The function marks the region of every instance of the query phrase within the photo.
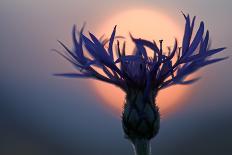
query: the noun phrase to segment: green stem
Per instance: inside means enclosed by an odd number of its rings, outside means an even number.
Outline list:
[[[150,141],[146,139],[135,139],[133,142],[134,152],[135,150],[135,155],[151,155],[151,150]]]

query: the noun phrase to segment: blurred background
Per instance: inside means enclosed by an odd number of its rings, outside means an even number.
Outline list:
[[[0,7],[0,155],[65,155],[102,155],[106,154],[115,155],[133,154],[131,145],[123,136],[119,113],[118,115],[101,102],[104,102],[94,90],[88,80],[59,78],[51,75],[54,73],[73,70],[71,66],[49,49],[60,48],[56,40],[59,39],[70,45],[71,41],[71,29],[74,24],[81,25],[86,21],[88,30],[93,31],[113,15],[133,8],[148,7],[155,10],[160,10],[177,22],[181,26],[184,22],[180,10],[193,15],[197,15],[199,20],[205,21],[212,38],[213,46],[218,47],[225,46],[229,48],[217,57],[231,55],[232,41],[232,23],[231,19],[232,1],[228,0],[209,0],[201,1],[191,0],[187,1],[177,0],[158,1],[154,0],[139,1],[107,0],[102,1],[96,0],[89,1],[71,0],[62,1],[52,0],[0,0]],[[181,106],[162,118],[160,134],[152,140],[152,153],[158,155],[180,155],[184,154],[193,155],[200,154],[209,155],[232,155],[232,95],[231,91],[232,85],[232,63],[231,59],[215,64],[201,70],[202,79],[192,86],[191,94]]]

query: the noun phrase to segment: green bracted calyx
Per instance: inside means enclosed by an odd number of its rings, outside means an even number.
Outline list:
[[[156,93],[152,92],[145,98],[144,97],[144,92],[141,90],[131,90],[127,93],[124,106],[124,110],[122,114],[122,123],[125,135],[125,137],[131,141],[135,148],[137,155],[148,155],[150,151],[150,145],[149,141],[157,134],[159,130],[160,118],[159,110],[154,101],[156,101],[154,99],[156,95]]]

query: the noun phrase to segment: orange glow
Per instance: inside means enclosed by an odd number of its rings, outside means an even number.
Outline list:
[[[134,10],[130,10],[120,13],[115,16],[113,16],[100,26],[99,24],[99,29],[97,31],[97,36],[104,34],[109,37],[113,29],[114,25],[118,24],[117,25],[117,30],[116,35],[123,36],[127,38],[126,42],[127,42],[126,50],[127,54],[132,52],[134,46],[129,37],[127,32],[131,32],[133,36],[155,41],[158,42],[158,40],[163,39],[164,41],[164,47],[169,46],[173,47],[174,37],[178,39],[180,45],[182,37],[182,31],[174,21],[169,17],[149,9],[136,9]],[[157,98],[157,103],[160,108],[161,114],[166,116],[169,112],[177,108],[180,103],[187,97],[190,91],[189,87],[179,86],[174,86],[160,91]],[[123,103],[125,95],[120,89],[112,85],[97,81],[93,81],[95,88],[96,92],[102,99],[104,103],[112,107],[114,111],[118,113],[122,111]],[[180,102],[180,98],[182,99]]]

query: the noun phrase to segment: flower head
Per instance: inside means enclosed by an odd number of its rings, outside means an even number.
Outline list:
[[[185,21],[185,29],[181,47],[178,47],[176,39],[172,49],[169,48],[168,54],[164,54],[162,47],[162,40],[159,41],[159,48],[154,40],[153,42],[139,38],[134,38],[131,34],[131,38],[135,45],[136,49],[133,54],[129,55],[126,54],[125,41],[121,47],[118,40],[116,45],[114,43],[116,36],[116,25],[109,39],[102,40],[98,38],[91,33],[89,33],[90,38],[83,34],[83,28],[80,30],[78,40],[76,36],[76,26],[73,27],[72,38],[74,47],[72,51],[60,41],[58,42],[66,49],[66,54],[56,51],[60,54],[76,67],[78,71],[75,73],[55,74],[55,75],[78,78],[93,78],[116,85],[126,92],[132,89],[139,89],[144,90],[144,96],[148,95],[148,93],[152,91],[157,92],[161,89],[168,87],[175,84],[190,84],[198,80],[200,78],[195,78],[190,80],[186,80],[187,76],[201,68],[210,64],[221,61],[227,58],[227,57],[213,59],[209,59],[209,57],[224,50],[225,48],[210,49],[209,42],[209,31],[204,32],[204,24],[202,21],[194,36],[193,33],[196,16],[191,20],[189,15],[183,14]],[[148,56],[146,48],[152,49],[153,57]],[[104,74],[100,73],[96,68],[96,67],[102,70]],[[116,46],[116,50],[114,53],[113,48],[114,44]],[[86,51],[90,57],[86,55]]]
[[[202,21],[194,36],[193,34],[196,16],[191,20],[189,15],[183,14],[185,21],[185,29],[181,47],[178,47],[176,39],[172,49],[168,48],[168,53],[163,52],[162,45],[163,40],[159,40],[159,48],[154,40],[153,42],[139,38],[134,38],[131,34],[131,38],[134,43],[136,48],[132,55],[126,55],[125,41],[121,47],[119,41],[115,45],[114,41],[116,37],[116,25],[110,37],[111,38],[105,40],[99,39],[91,33],[89,33],[89,37],[83,34],[83,28],[80,30],[78,40],[76,34],[76,26],[73,27],[72,37],[74,48],[71,50],[59,41],[60,44],[66,49],[66,54],[56,51],[65,58],[77,68],[77,72],[75,73],[56,74],[55,75],[78,78],[93,78],[116,85],[126,92],[124,108],[122,115],[122,123],[125,136],[134,144],[136,154],[141,155],[150,154],[150,149],[149,140],[159,133],[160,119],[159,108],[157,107],[154,99],[158,91],[175,84],[191,84],[200,78],[195,78],[186,81],[186,77],[201,68],[210,64],[224,60],[228,57],[212,59],[209,59],[211,56],[224,50],[225,48],[210,49],[209,42],[209,34],[208,30],[204,35],[204,24]],[[153,52],[153,56],[148,56],[147,47]],[[113,51],[113,46],[116,45],[116,52]]]

